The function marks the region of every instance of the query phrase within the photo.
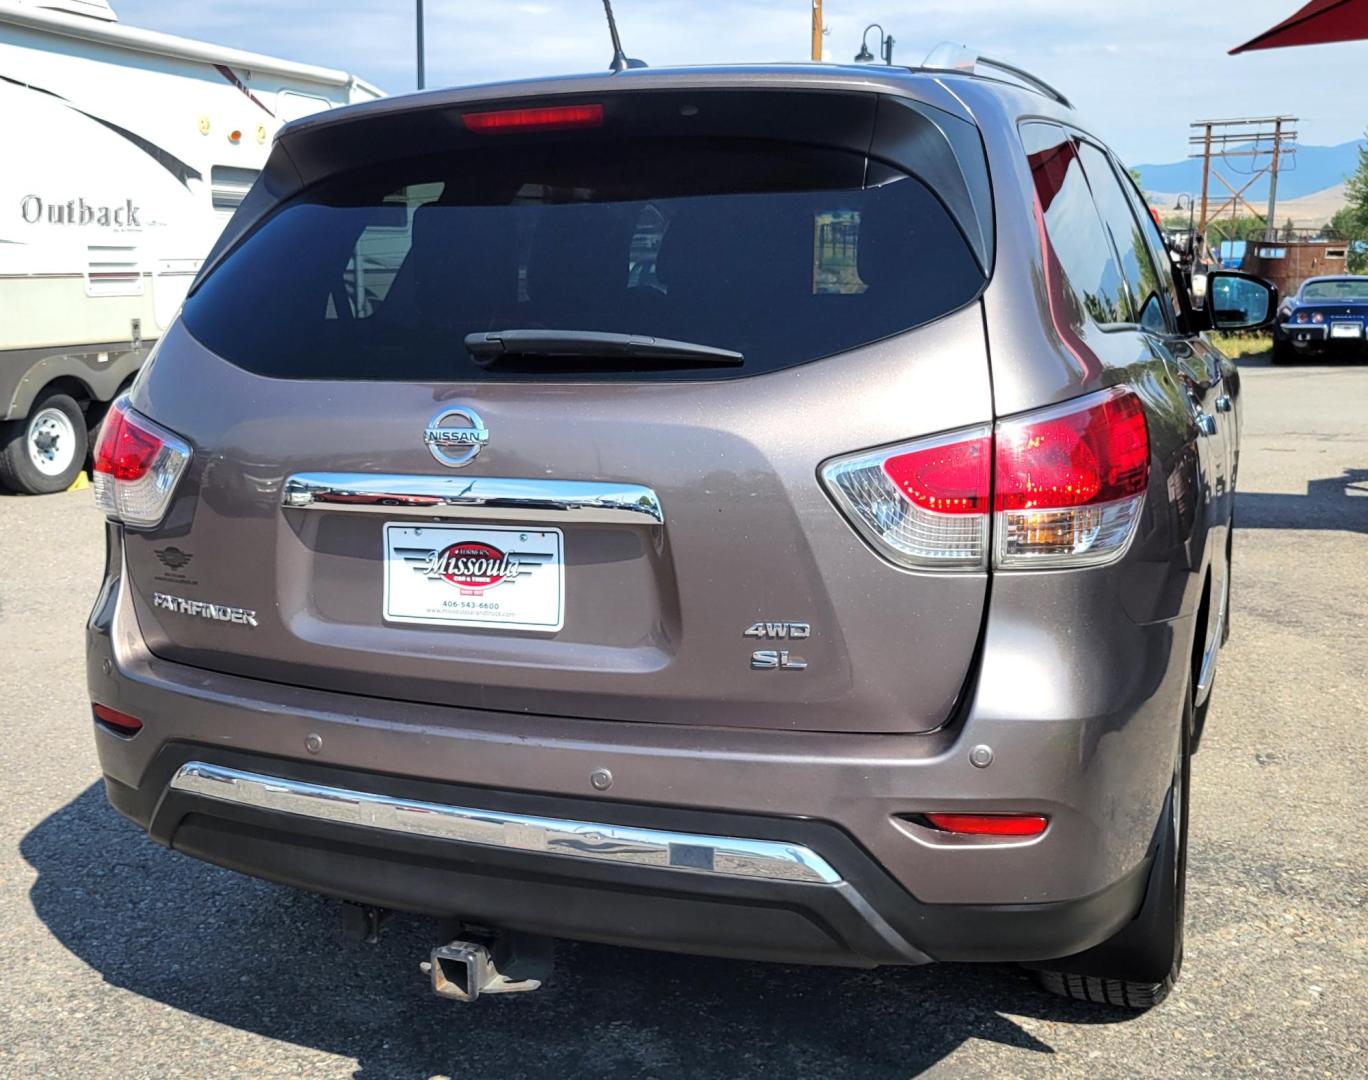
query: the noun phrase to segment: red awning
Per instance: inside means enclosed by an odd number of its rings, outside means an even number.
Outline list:
[[[1305,6],[1272,28],[1230,51],[1231,55],[1248,51],[1368,39],[1368,0],[1311,0]]]

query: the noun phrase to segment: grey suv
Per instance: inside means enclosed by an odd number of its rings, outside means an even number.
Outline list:
[[[163,844],[210,862],[365,905],[445,916],[468,928],[431,956],[433,986],[455,998],[537,985],[539,944],[551,935],[724,956],[853,965],[1019,960],[1059,993],[1141,1008],[1163,999],[1181,965],[1188,768],[1228,623],[1231,515],[1238,462],[1238,373],[1199,331],[1265,323],[1278,304],[1263,282],[1227,274],[1218,309],[1195,313],[1174,282],[1161,237],[1128,174],[1060,96],[1026,75],[802,66],[644,71],[432,92],[344,109],[291,124],[96,450],[95,496],[109,517],[106,578],[89,623],[89,688],[109,800]]]

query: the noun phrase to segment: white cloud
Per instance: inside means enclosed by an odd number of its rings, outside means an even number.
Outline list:
[[[1104,5],[1082,0],[827,0],[827,60],[848,61],[858,48],[863,27],[877,20],[895,37],[897,62],[916,63],[940,40],[962,41],[1033,70],[1065,91],[1122,155],[1133,162],[1176,160],[1186,152],[1187,124],[1205,116],[1299,114],[1303,142],[1336,143],[1359,135],[1368,119],[1361,96],[1345,89],[1360,86],[1368,42],[1231,56],[1225,50],[1283,19],[1296,5],[1295,0],[1244,0],[1237,12],[1184,0],[1165,0],[1147,5]],[[112,0],[123,22],[350,70],[394,93],[412,89],[414,65],[412,0],[182,0]],[[603,69],[611,48],[600,0],[426,0],[428,85],[448,85]],[[806,59],[809,45],[808,0],[614,0],[625,49],[655,65]]]

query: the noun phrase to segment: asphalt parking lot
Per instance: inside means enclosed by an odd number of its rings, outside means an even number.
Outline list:
[[[433,997],[417,967],[439,931],[424,919],[396,918],[375,947],[347,939],[335,903],[223,872],[156,846],[106,806],[94,753],[84,686],[82,626],[97,585],[104,541],[89,491],[37,499],[0,496],[0,986],[0,1076],[579,1077],[1233,1076],[1368,1076],[1368,751],[1368,365],[1274,369],[1257,359],[1243,366],[1246,422],[1238,500],[1232,640],[1223,655],[1204,746],[1195,761],[1187,962],[1178,993],[1163,1007],[1141,1017],[1053,999],[1015,968],[937,967],[856,972],[775,967],[561,943],[554,981],[542,991],[460,1006]]]

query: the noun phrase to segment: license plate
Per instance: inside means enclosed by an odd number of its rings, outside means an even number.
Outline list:
[[[1331,338],[1358,338],[1363,336],[1363,325],[1356,322],[1339,322],[1331,324],[1330,333]]]
[[[385,560],[383,613],[385,621],[467,627],[556,632],[564,626],[564,568],[562,531],[555,529],[524,529],[508,527],[418,526],[388,522],[384,527]]]

